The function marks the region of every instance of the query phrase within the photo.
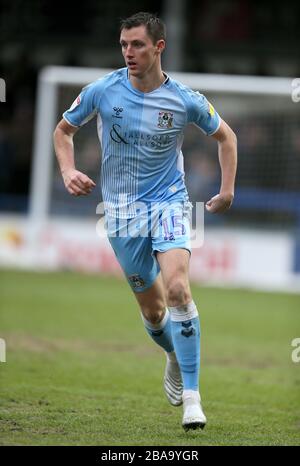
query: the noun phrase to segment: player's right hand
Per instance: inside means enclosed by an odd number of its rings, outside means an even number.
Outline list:
[[[75,169],[69,169],[71,170],[63,171],[62,174],[63,180],[66,188],[71,195],[76,196],[85,195],[89,194],[96,185],[93,180],[83,173]]]
[[[219,193],[206,202],[205,206],[207,211],[211,213],[223,213],[231,207],[233,200],[233,193]]]

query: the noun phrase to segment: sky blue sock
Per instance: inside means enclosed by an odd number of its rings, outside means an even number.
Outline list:
[[[174,350],[172,339],[171,323],[170,314],[167,308],[165,315],[161,322],[157,324],[151,324],[142,314],[142,318],[146,329],[151,338],[168,353],[173,352]]]
[[[184,390],[199,390],[200,355],[200,325],[198,313],[195,303],[193,301],[185,306],[169,307],[171,318],[172,337],[175,351],[182,375]]]

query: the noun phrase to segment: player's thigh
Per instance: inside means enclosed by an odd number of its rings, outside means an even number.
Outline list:
[[[191,250],[190,231],[190,202],[178,202],[169,203],[160,216],[160,221],[156,223],[156,228],[152,239],[153,245],[153,250],[155,251],[156,257],[159,263],[165,287],[169,287],[175,281],[183,283],[188,286],[189,278],[189,263]]]
[[[182,248],[173,248],[162,252],[156,251],[156,257],[159,264],[164,284],[167,288],[171,282],[180,280],[186,284],[186,286],[189,286],[189,270],[190,254],[189,250]]]
[[[131,288],[134,293],[142,293],[151,288],[155,281],[159,273],[159,265],[156,259],[152,253],[152,247],[151,238],[147,237],[122,237],[116,236],[112,237],[108,237],[117,259]]]
[[[166,302],[162,278],[159,272],[159,265],[156,258],[152,253],[152,243],[150,237],[146,238],[139,237],[135,238],[125,237],[108,237],[113,248],[119,263],[120,264],[142,312],[144,317],[151,322],[156,322],[161,320],[166,306]]]
[[[192,296],[189,281],[189,262],[190,252],[185,249],[170,249],[165,252],[157,252],[157,259],[160,265],[166,296],[168,306],[180,306],[188,304],[192,300]]]
[[[135,297],[141,309],[143,314],[146,319],[151,320],[158,313],[165,310],[166,306],[166,299],[163,281],[160,273],[156,278],[152,286],[144,291],[140,292],[134,292]]]

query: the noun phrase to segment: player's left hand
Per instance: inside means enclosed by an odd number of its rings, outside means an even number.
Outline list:
[[[208,212],[213,213],[222,213],[229,209],[231,207],[233,200],[234,197],[232,193],[219,193],[210,199],[205,205],[206,208]]]

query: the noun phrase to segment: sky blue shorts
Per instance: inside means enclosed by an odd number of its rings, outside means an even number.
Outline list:
[[[154,215],[142,214],[132,219],[117,219],[106,216],[106,225],[108,237],[116,256],[131,287],[134,292],[142,292],[151,287],[157,276],[160,270],[158,262],[155,255],[156,251],[163,252],[177,248],[186,249],[191,253],[190,236],[190,222],[192,205],[188,202],[178,202],[169,206]]]

